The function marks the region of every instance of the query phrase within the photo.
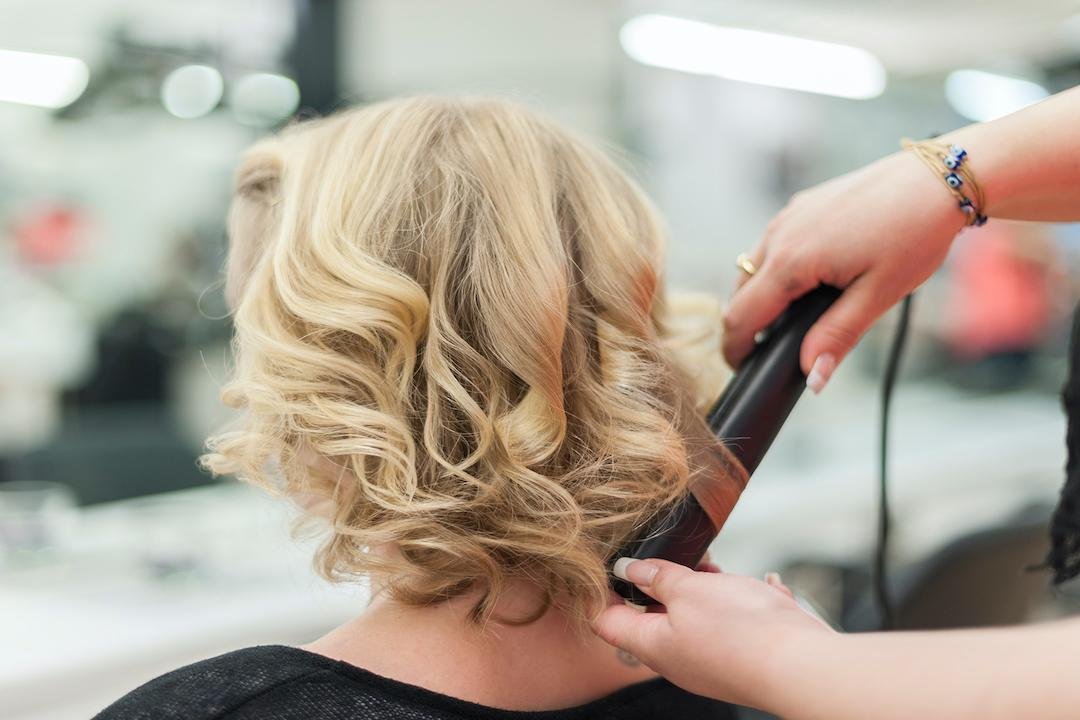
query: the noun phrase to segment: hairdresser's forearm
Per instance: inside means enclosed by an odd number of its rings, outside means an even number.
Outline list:
[[[1037,717],[1041,720],[1075,718],[1080,707],[1080,683],[1075,682],[1076,663],[1080,658],[1080,619],[1022,627],[978,630],[858,634],[808,637],[805,646],[795,643],[785,650],[772,691],[776,701],[767,709],[789,720],[842,720],[871,717],[885,720],[924,717],[983,720]]]
[[[943,136],[941,140],[959,143],[969,151],[969,162],[986,194],[987,206],[983,211],[990,217],[1046,221],[1080,221],[1080,88],[1073,88],[1027,108],[994,121],[969,126]]]

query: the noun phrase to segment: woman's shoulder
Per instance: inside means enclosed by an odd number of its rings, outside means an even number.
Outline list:
[[[362,718],[458,718],[472,720],[591,720],[595,718],[707,718],[711,720],[726,720],[736,717],[733,707],[682,691],[661,678],[639,683],[587,704],[563,710],[533,712],[505,710],[476,704],[382,676],[349,664],[294,647],[275,645],[245,648],[185,666],[146,682],[105,709],[92,720],[307,720],[347,717]]]
[[[245,648],[193,663],[152,679],[116,701],[95,716],[94,720],[215,720],[242,716],[243,708],[254,700],[308,678],[322,669],[309,654],[287,646],[270,645]]]

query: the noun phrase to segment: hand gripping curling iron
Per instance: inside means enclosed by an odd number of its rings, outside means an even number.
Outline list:
[[[745,482],[755,471],[805,388],[806,377],[801,371],[799,359],[802,340],[810,328],[840,295],[840,290],[827,286],[821,286],[793,302],[769,328],[707,414],[708,425],[738,462],[744,483],[733,492],[731,487],[714,487],[721,479],[702,478],[692,486],[687,497],[648,526],[643,534],[615,557],[658,558],[693,567],[700,562],[732,509]],[[639,605],[654,605],[658,603],[629,583],[615,578],[613,588],[624,598]]]

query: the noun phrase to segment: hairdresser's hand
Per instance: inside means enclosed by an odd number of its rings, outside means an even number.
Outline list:
[[[792,673],[797,673],[840,635],[798,606],[791,593],[773,573],[765,583],[748,577],[719,573],[697,572],[670,562],[653,559],[629,562],[619,573],[665,606],[661,612],[638,612],[619,601],[606,609],[595,623],[594,630],[609,643],[623,649],[677,685],[697,694],[766,709],[779,698],[778,689]]]
[[[812,389],[819,391],[834,369],[878,317],[925,280],[940,266],[954,237],[963,226],[965,218],[941,182],[911,153],[897,153],[856,171],[796,194],[769,224],[761,242],[749,255],[758,272],[744,279],[731,300],[725,316],[724,356],[736,368],[753,347],[755,334],[769,325],[791,301],[822,283],[847,289],[804,339],[800,361]]]

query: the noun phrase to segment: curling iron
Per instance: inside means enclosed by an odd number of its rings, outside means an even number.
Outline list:
[[[732,509],[747,481],[757,468],[805,388],[805,378],[799,363],[800,348],[805,334],[840,295],[841,290],[823,285],[794,301],[766,331],[708,413],[707,422],[713,433],[723,441],[740,466],[734,470],[741,474],[741,485],[733,490],[730,478],[702,478],[692,486],[686,498],[647,527],[643,535],[614,557],[658,558],[693,567],[700,562]],[[656,605],[655,601],[629,583],[615,578],[613,588],[624,598],[638,605]]]

